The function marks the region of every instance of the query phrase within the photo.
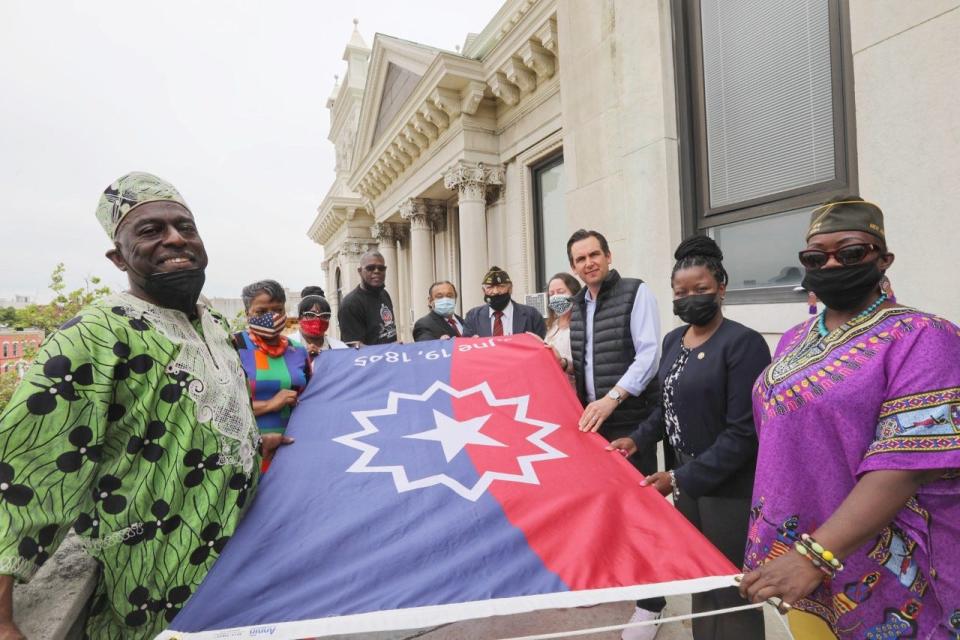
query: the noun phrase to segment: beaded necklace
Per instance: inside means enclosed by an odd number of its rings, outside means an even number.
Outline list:
[[[859,318],[865,317],[870,315],[880,307],[888,298],[887,293],[881,293],[880,297],[872,304],[869,307],[847,322],[850,322]],[[817,324],[817,329],[820,336],[824,337],[828,335],[828,331],[825,324],[825,320],[826,308],[819,316]]]

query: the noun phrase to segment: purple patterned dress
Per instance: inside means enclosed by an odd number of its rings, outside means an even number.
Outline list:
[[[908,308],[894,307],[851,321],[821,338],[814,318],[786,332],[779,344],[773,361],[761,375],[754,388],[754,410],[759,439],[759,455],[745,562],[748,570],[789,551],[799,534],[816,530],[835,511],[863,474],[879,470],[944,470],[941,479],[924,485],[878,536],[845,559],[845,570],[795,606],[825,620],[840,638],[894,639],[899,638],[960,638],[960,442],[960,330],[949,321]]]

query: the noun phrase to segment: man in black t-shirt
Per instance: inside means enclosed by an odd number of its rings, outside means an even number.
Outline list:
[[[397,341],[397,332],[393,309],[392,301],[384,286],[386,268],[383,256],[378,251],[368,251],[361,258],[358,272],[362,282],[342,300],[338,313],[341,341],[363,345],[371,345],[392,343]]]

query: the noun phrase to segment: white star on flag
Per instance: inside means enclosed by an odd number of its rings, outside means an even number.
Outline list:
[[[352,473],[390,473],[398,493],[438,485],[446,486],[465,499],[472,501],[478,500],[495,480],[532,484],[540,484],[533,463],[541,461],[568,457],[563,453],[545,442],[544,438],[559,428],[558,424],[541,421],[526,417],[530,395],[504,399],[496,398],[486,382],[464,390],[457,390],[440,381],[436,381],[422,394],[389,392],[386,408],[351,413],[362,427],[361,431],[334,438],[333,441],[361,451],[361,455],[346,471]],[[484,471],[472,488],[445,474],[436,474],[415,480],[410,480],[403,465],[370,465],[380,448],[361,440],[380,431],[369,418],[398,414],[399,400],[426,402],[437,392],[444,392],[455,398],[462,398],[477,393],[482,395],[488,406],[514,406],[513,421],[539,427],[537,431],[526,437],[527,441],[540,449],[540,453],[518,456],[516,461],[521,473]],[[503,447],[508,446],[482,433],[481,429],[492,414],[459,421],[434,410],[434,429],[403,436],[407,438],[438,441],[442,446],[447,462],[451,461],[469,444]]]
[[[480,430],[491,416],[490,414],[464,421],[457,421],[434,409],[435,429],[404,436],[406,438],[438,441],[441,445],[448,463],[469,444],[503,447],[508,446],[480,433]]]

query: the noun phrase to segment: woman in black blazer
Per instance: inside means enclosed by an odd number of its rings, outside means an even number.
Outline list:
[[[726,292],[727,276],[722,264],[722,252],[713,240],[700,235],[682,242],[675,253],[676,262],[671,279],[674,296],[674,313],[687,323],[664,337],[658,376],[661,390],[659,407],[630,436],[613,441],[607,448],[628,455],[664,440],[668,471],[648,475],[641,484],[655,487],[662,495],[674,494],[674,504],[696,527],[736,565],[741,566],[746,541],[757,448],[751,397],[754,381],[771,360],[769,348],[760,333],[724,317],[720,305]],[[763,611],[754,610],[693,620],[693,630],[696,640],[764,639]],[[692,595],[693,612],[714,610],[744,604],[734,587]]]

